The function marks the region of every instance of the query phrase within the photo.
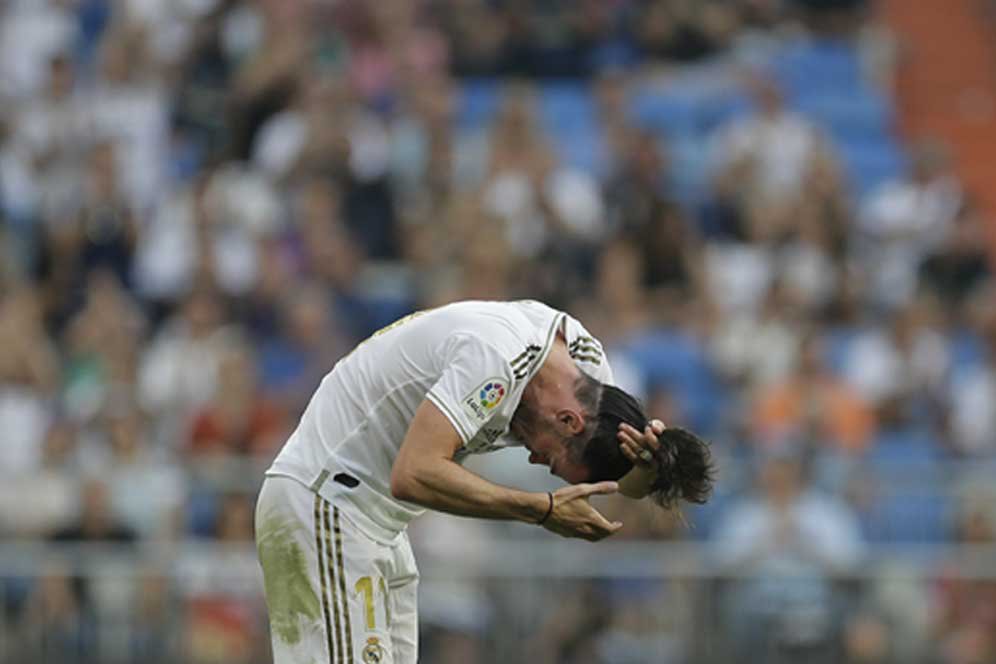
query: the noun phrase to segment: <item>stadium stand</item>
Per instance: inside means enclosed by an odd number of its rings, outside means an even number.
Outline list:
[[[411,529],[423,577],[423,660],[434,662],[728,662],[735,655],[764,661],[980,664],[996,658],[996,508],[996,289],[985,239],[993,224],[973,177],[907,115],[878,56],[890,46],[878,3],[821,0],[650,0],[513,2],[501,0],[10,0],[0,3],[0,637],[0,662],[269,662],[269,646],[252,541],[252,506],[262,472],[298,418],[317,382],[354,344],[407,312],[460,298],[535,298],[572,311],[604,342],[620,384],[645,399],[654,414],[709,436],[721,466],[717,495],[684,518],[610,497],[599,506],[627,525],[617,538],[589,548],[552,540],[542,530],[427,515]],[[510,450],[473,467],[497,481],[543,491],[552,481]]]

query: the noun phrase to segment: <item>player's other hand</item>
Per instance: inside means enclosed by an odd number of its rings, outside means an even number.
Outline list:
[[[610,522],[587,501],[590,496],[598,494],[612,494],[618,490],[618,485],[613,480],[591,484],[585,483],[564,487],[553,493],[553,510],[542,526],[546,529],[565,537],[580,538],[592,541],[598,541],[613,534],[623,526],[621,522]]]

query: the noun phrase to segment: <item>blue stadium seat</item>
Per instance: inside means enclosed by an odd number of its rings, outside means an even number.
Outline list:
[[[715,492],[706,503],[701,505],[689,504],[683,505],[682,509],[690,525],[687,533],[693,540],[702,541],[708,540],[714,533],[717,526],[723,518],[741,497],[733,492],[724,490],[723,482],[718,482],[715,486]]]
[[[605,164],[605,148],[594,99],[587,84],[572,82],[545,83],[538,91],[537,106],[537,115],[540,128],[550,139],[561,163],[583,170],[594,175],[601,175]]]
[[[847,361],[854,342],[861,335],[861,330],[851,327],[838,327],[827,331],[822,335],[823,359],[830,371],[836,375],[840,376],[844,374]]]
[[[823,91],[834,93],[856,90],[865,86],[861,63],[856,48],[848,42],[837,40],[813,40],[790,45],[783,50],[775,60],[774,66],[776,78],[792,93],[817,92]]]
[[[861,140],[836,141],[835,145],[840,155],[852,189],[859,197],[863,197],[875,189],[892,180],[903,177],[906,172],[906,157],[896,143],[890,137],[881,137],[879,141]]]
[[[457,126],[461,129],[480,129],[492,122],[500,106],[503,93],[503,86],[499,80],[486,78],[464,80],[460,85],[457,106]]]
[[[598,124],[597,112],[591,92],[587,84],[575,82],[554,82],[540,86],[537,99],[539,123],[545,131],[577,130],[592,128]]]
[[[909,542],[930,543],[943,541],[950,532],[952,508],[950,499],[943,490],[944,476],[938,462],[944,458],[944,452],[936,440],[921,429],[886,431],[880,434],[866,456],[865,462],[883,489],[864,516],[864,523],[870,540],[880,543],[898,543]]]
[[[604,176],[607,166],[606,147],[603,134],[600,127],[594,126],[588,129],[582,129],[574,131],[558,131],[551,135],[554,150],[560,163],[586,172],[596,177]]]
[[[645,129],[669,136],[676,136],[698,134],[701,129],[699,100],[689,95],[657,89],[644,88],[637,91],[630,97],[628,113],[631,122]]]
[[[748,96],[741,92],[732,90],[721,94],[712,94],[701,100],[697,113],[697,128],[703,134],[708,135],[730,122],[749,115],[753,108],[753,104]]]
[[[892,136],[894,128],[894,114],[890,103],[880,95],[865,91],[848,94],[826,94],[795,96],[789,100],[790,107],[814,121],[835,138],[844,140],[851,139],[861,141]]]
[[[948,348],[950,355],[950,372],[952,376],[959,375],[962,371],[980,366],[985,359],[986,352],[983,341],[975,334],[967,330],[960,330],[951,335]]]
[[[693,200],[706,189],[709,172],[709,155],[708,142],[696,134],[686,134],[665,141],[661,147],[668,156],[670,163],[670,175],[675,189],[679,198],[686,202]]]
[[[712,432],[719,423],[719,415],[725,403],[724,396],[704,350],[695,338],[676,330],[651,330],[634,337],[622,349],[634,363],[641,367],[648,385],[666,388],[673,393],[690,426],[707,435]]]
[[[192,489],[188,497],[185,508],[186,524],[186,531],[194,536],[208,537],[213,534],[217,520],[219,505],[219,497],[215,491],[205,487],[197,487]]]
[[[949,538],[953,523],[953,504],[945,493],[928,485],[914,489],[890,490],[877,498],[869,511],[863,515],[863,525],[870,542],[885,544],[916,543],[926,544],[943,542]]]
[[[944,457],[944,450],[934,438],[921,430],[900,430],[883,430],[877,437],[867,456],[867,461],[885,472],[898,468],[903,473],[925,469],[932,470],[934,464]]]

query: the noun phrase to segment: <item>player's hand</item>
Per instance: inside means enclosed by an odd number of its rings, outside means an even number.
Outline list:
[[[621,423],[617,435],[622,453],[633,464],[633,468],[619,481],[619,491],[628,498],[641,499],[649,493],[657,478],[657,455],[660,449],[658,437],[666,428],[661,421],[655,419],[650,422],[643,432],[625,423]]]
[[[553,493],[553,508],[542,527],[564,537],[580,538],[592,541],[598,541],[613,534],[623,526],[621,522],[610,522],[587,501],[591,495],[616,493],[618,486],[616,482],[607,481],[593,484],[581,484],[565,487]]]
[[[660,444],[657,437],[665,431],[665,425],[659,420],[653,419],[642,432],[626,423],[621,423],[617,435],[621,450],[634,467],[648,469],[657,467],[654,461],[660,449]]]

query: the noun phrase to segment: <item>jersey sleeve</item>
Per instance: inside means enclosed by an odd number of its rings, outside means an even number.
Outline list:
[[[595,338],[575,319],[569,319],[568,330],[568,349],[570,355],[579,369],[604,384],[615,385],[614,376],[601,343]]]
[[[461,335],[453,340],[447,351],[446,365],[438,381],[429,389],[426,396],[450,421],[459,434],[464,444],[470,442],[483,426],[500,410],[500,406],[510,393],[512,384],[512,372],[509,363],[498,349],[480,339],[467,335]]]

